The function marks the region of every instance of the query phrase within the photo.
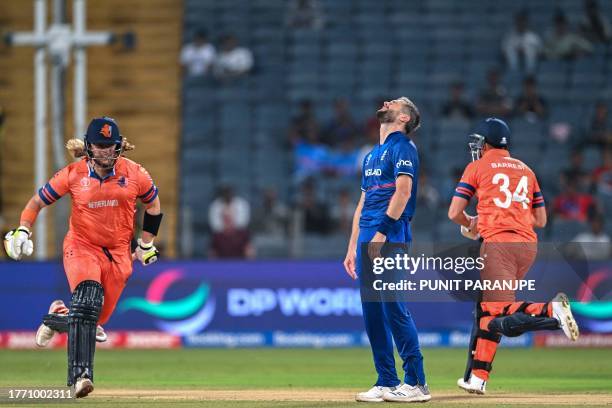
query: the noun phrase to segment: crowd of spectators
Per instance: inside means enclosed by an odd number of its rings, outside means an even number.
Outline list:
[[[521,11],[515,15],[513,25],[500,42],[504,65],[492,66],[487,72],[481,89],[466,90],[465,82],[457,80],[450,85],[448,99],[434,109],[436,118],[472,124],[480,118],[492,116],[550,124],[551,143],[564,142],[570,155],[558,158],[569,163],[558,175],[558,182],[545,186],[548,193],[546,199],[551,223],[578,223],[582,228],[572,241],[610,243],[610,238],[605,231],[605,217],[610,211],[609,201],[612,195],[612,132],[607,103],[601,100],[593,104],[591,112],[579,129],[566,130],[549,120],[552,109],[545,93],[541,91],[536,80],[540,61],[576,60],[592,53],[596,44],[610,42],[611,35],[609,21],[600,11],[595,0],[585,0],[584,14],[574,28],[560,9],[552,16],[550,26],[540,33],[531,26],[528,11]],[[305,99],[300,101],[288,123],[286,145],[293,155],[295,168],[290,199],[273,188],[265,189],[250,203],[234,194],[231,188],[225,187],[211,206],[211,228],[213,232],[210,254],[217,257],[254,257],[255,253],[253,242],[267,246],[283,247],[297,224],[303,233],[322,235],[338,234],[345,235],[350,229],[357,194],[352,187],[357,185],[362,161],[367,153],[379,140],[379,123],[375,113],[385,98],[373,101],[371,116],[364,118],[355,116],[349,99],[339,98],[333,102],[327,120],[321,118],[313,100]],[[230,36],[221,39],[219,53],[202,32],[197,32],[192,43],[185,46],[181,59],[187,75],[210,75],[220,79],[248,73],[253,64],[253,55]],[[423,210],[438,211],[446,207],[463,168],[452,168],[445,179],[430,174],[424,159],[417,200]],[[320,30],[325,26],[325,18],[317,1],[294,0],[288,3],[285,25],[290,28]],[[584,149],[597,148],[602,158],[597,166],[584,166]],[[512,73],[514,78],[522,78],[520,91],[512,97],[502,78]],[[345,180],[344,187],[332,189],[330,194],[320,185],[331,179]],[[248,221],[252,204],[255,216]]]
[[[550,26],[545,32],[543,37],[530,25],[529,16],[527,10],[522,10],[515,15],[513,27],[504,35],[501,45],[501,51],[510,70],[523,72],[528,75],[536,73],[538,63],[540,59],[555,60],[569,60],[578,58],[593,53],[595,43],[607,43],[610,39],[610,27],[608,18],[600,11],[596,0],[584,0],[584,13],[576,30],[572,27],[564,12],[560,9],[553,15]]]
[[[192,40],[183,46],[180,56],[180,62],[185,76],[194,77],[207,77],[211,76],[219,80],[228,80],[248,74],[253,69],[254,61],[252,51],[248,48],[240,45],[236,36],[231,34],[223,35],[219,40],[217,46],[210,41],[206,30],[202,29],[198,29],[193,35]]]

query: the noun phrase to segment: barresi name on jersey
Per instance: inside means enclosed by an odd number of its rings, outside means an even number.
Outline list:
[[[491,167],[492,168],[496,169],[497,168],[508,168],[520,170],[525,170],[526,167],[519,161],[518,163],[506,162],[499,162],[495,163],[495,162],[490,163]]]
[[[112,200],[90,201],[88,204],[88,208],[93,209],[97,208],[110,207],[118,207],[118,200],[115,199],[113,200]]]

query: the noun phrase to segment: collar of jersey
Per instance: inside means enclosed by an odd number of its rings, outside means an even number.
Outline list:
[[[88,162],[89,176],[90,177],[95,178],[101,181],[104,181],[110,177],[115,176],[115,166],[113,166],[112,170],[109,174],[102,178],[94,171],[93,166],[91,166]]]
[[[488,154],[499,156],[511,157],[510,156],[510,154],[508,150],[504,149],[492,148],[494,149],[488,150],[489,151],[485,152],[485,155]]]
[[[395,131],[395,132],[390,133],[385,140],[385,141],[381,146],[389,144],[391,141],[395,140],[399,137],[403,137],[405,136],[403,132],[399,131]]]

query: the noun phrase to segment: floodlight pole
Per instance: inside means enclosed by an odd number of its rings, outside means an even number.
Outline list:
[[[70,62],[70,50],[74,53],[75,64],[74,77],[74,121],[75,137],[82,137],[85,131],[86,102],[86,49],[90,46],[110,44],[114,38],[113,33],[98,31],[86,32],[86,0],[73,0],[73,28],[64,23],[63,15],[64,7],[63,0],[54,0],[54,22],[47,30],[47,0],[34,0],[34,30],[30,32],[17,32],[9,34],[10,44],[17,46],[32,46],[36,48],[34,59],[35,83],[35,116],[34,161],[35,173],[34,182],[35,188],[41,187],[47,180],[47,162],[46,158],[47,142],[47,113],[46,109],[47,99],[47,55],[51,56],[52,74],[52,94],[55,168],[64,166],[62,151],[64,127],[63,116],[65,100],[63,89],[63,72]],[[46,211],[39,214],[35,229],[35,237],[39,243],[35,257],[39,260],[47,258],[46,244],[47,240]]]

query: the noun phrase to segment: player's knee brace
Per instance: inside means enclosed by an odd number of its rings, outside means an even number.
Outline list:
[[[500,333],[505,336],[510,337],[516,337],[530,331],[547,330],[554,330],[558,328],[558,322],[556,319],[547,317],[534,316],[520,312],[508,316],[500,317],[494,319],[488,324],[488,329],[493,332]]]
[[[73,385],[78,378],[85,377],[93,380],[93,372],[95,345],[96,339],[95,339],[97,323],[102,308],[103,300],[103,289],[100,283],[91,280],[87,280],[80,283],[73,292],[70,310],[68,317],[69,334],[68,339],[68,385]]]

